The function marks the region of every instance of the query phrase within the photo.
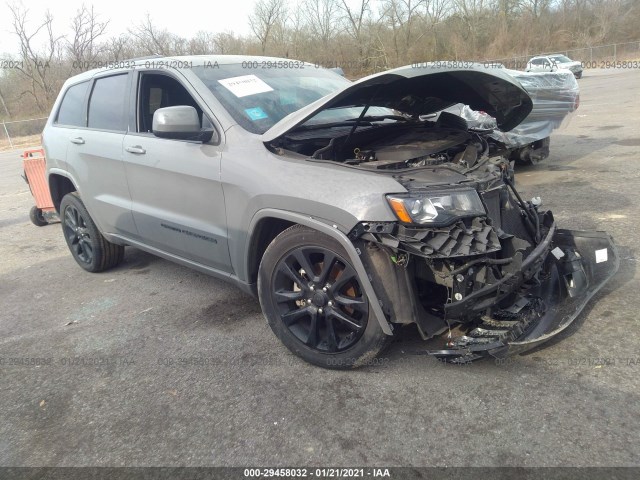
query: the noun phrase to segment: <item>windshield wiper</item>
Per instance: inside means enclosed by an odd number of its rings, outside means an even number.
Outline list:
[[[373,123],[389,119],[399,121],[409,121],[409,118],[400,115],[396,115],[388,114],[390,115],[366,116],[361,118],[343,120],[338,122],[322,123],[307,125],[301,125],[293,130],[294,131],[320,129],[347,126],[352,126],[356,124],[360,126],[364,125],[368,126],[372,126]]]
[[[388,114],[386,115],[370,116],[366,116],[361,119],[363,121],[369,122],[373,122],[380,121],[388,119],[399,121],[407,121],[411,120],[411,119],[401,115],[396,115]]]
[[[353,126],[357,121],[355,118],[350,120],[346,120],[337,122],[326,123],[322,123],[307,125],[301,125],[291,130],[293,131],[300,131],[320,129],[339,127],[346,126]],[[367,122],[368,125],[371,125],[371,123]]]

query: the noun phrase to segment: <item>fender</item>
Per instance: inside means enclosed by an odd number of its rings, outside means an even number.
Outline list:
[[[53,174],[61,176],[66,178],[71,181],[79,195],[82,197],[81,189],[78,187],[78,183],[72,175],[66,170],[61,169],[57,167],[51,167],[47,169],[47,184],[50,185],[49,181],[49,177]]]
[[[257,212],[252,219],[249,226],[247,239],[252,237],[256,224],[262,219],[268,217],[277,218],[310,227],[333,238],[340,243],[347,253],[362,283],[364,290],[367,295],[373,314],[376,318],[385,334],[389,335],[393,335],[393,327],[386,319],[376,294],[360,257],[361,252],[357,250],[347,236],[334,225],[330,225],[319,219],[293,212],[274,209],[262,209]],[[246,243],[245,250],[245,258],[248,258],[250,241]]]

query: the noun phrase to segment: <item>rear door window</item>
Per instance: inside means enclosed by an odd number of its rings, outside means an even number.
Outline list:
[[[89,84],[89,80],[72,86],[66,91],[57,115],[56,120],[56,124],[81,127],[86,126],[86,120],[84,106],[84,101]]]
[[[88,127],[102,130],[121,131],[127,131],[127,125],[126,106],[128,102],[128,74],[120,74],[111,76],[99,78],[95,81],[89,102],[88,119]]]

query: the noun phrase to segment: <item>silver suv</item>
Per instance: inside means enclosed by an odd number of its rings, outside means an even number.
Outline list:
[[[567,327],[597,290],[617,270],[618,256],[612,240],[604,233],[561,230],[537,200],[524,201],[514,187],[512,167],[489,131],[469,128],[465,120],[444,110],[459,102],[492,115],[503,132],[514,128],[531,112],[531,98],[517,81],[501,70],[474,65],[417,64],[377,74],[353,83],[334,73],[303,62],[259,57],[208,56],[140,59],[75,76],[65,83],[44,130],[49,184],[65,238],[76,262],[87,271],[98,272],[121,263],[125,246],[135,247],[237,284],[257,296],[272,330],[291,351],[312,363],[331,368],[349,368],[372,362],[398,328],[414,323],[424,339],[440,336],[441,344],[429,352],[445,361],[464,362],[487,356],[502,356],[532,348]]]

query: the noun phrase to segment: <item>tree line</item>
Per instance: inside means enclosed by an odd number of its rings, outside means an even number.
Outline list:
[[[184,38],[156,25],[149,14],[121,36],[107,36],[109,22],[91,7],[82,6],[71,20],[66,34],[54,31],[52,14],[48,12],[38,19],[22,5],[6,5],[6,12],[12,20],[12,29],[19,53],[12,57],[0,59],[0,119],[24,118],[48,113],[64,80],[101,62],[115,62],[148,55],[239,54],[276,56],[308,61],[327,67],[341,66],[349,77],[356,77],[410,63],[439,60],[486,60],[639,40],[640,3],[636,0],[331,0],[257,0],[252,13],[247,20],[251,34],[239,35],[233,32],[198,32],[191,38]]]

